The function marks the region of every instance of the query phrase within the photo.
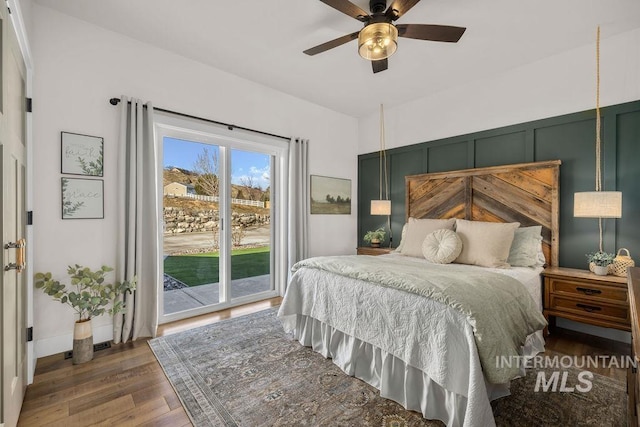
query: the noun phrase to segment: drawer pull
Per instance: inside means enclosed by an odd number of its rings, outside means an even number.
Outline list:
[[[576,307],[581,308],[586,311],[589,312],[599,311],[603,309],[602,308],[597,306],[594,306],[578,303],[577,302]]]
[[[597,295],[602,293],[602,291],[600,290],[585,288],[581,287],[577,287],[576,290],[580,292],[582,292],[586,295]]]

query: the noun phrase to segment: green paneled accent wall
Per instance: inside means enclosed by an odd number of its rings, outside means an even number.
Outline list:
[[[624,143],[618,144],[616,152],[616,181],[617,189],[623,192],[623,219],[617,221],[616,235],[618,248],[623,247],[628,248],[636,261],[636,265],[640,265],[640,247],[639,243],[640,237],[640,110],[617,114],[617,135],[624,135]]]
[[[394,248],[399,244],[401,228],[405,221],[405,175],[558,159],[562,160],[560,171],[560,266],[586,268],[585,253],[598,250],[598,219],[573,218],[573,193],[577,191],[592,191],[595,187],[595,110],[571,114],[387,150],[387,160],[392,208],[391,224]],[[603,220],[605,250],[611,253],[621,247],[628,248],[633,258],[640,264],[640,100],[601,109],[603,144],[603,185],[605,190],[618,190],[623,192],[623,218],[615,220],[611,219]],[[369,230],[386,225],[386,217],[370,216],[369,201],[379,197],[379,152],[359,155],[358,188],[358,242],[363,246],[362,236]]]
[[[527,162],[526,157],[526,132],[519,132],[475,139],[474,152],[475,167],[486,167],[507,164],[523,163]]]
[[[455,142],[427,147],[427,156],[428,172],[441,172],[451,170],[455,170],[464,169],[470,167],[468,163],[468,149],[469,143],[465,141],[466,142]]]
[[[379,156],[370,157],[359,159],[358,181],[359,185],[358,205],[359,224],[366,230],[374,230],[387,225],[386,217],[380,216],[370,216],[370,201],[379,199],[379,171],[380,169]],[[367,183],[363,187],[359,183]],[[361,212],[367,215],[361,216]]]
[[[393,235],[393,240],[392,245],[397,246],[400,242],[400,231],[405,221],[405,195],[404,176],[414,174],[421,173],[424,167],[426,156],[426,150],[420,150],[410,149],[403,152],[401,151],[396,153],[388,160],[390,167],[390,196],[392,203],[392,214],[391,218],[392,230],[399,232]]]

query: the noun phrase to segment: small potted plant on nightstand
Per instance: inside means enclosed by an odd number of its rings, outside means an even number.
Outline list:
[[[615,256],[615,254],[599,251],[587,254],[586,254],[589,264],[590,270],[597,275],[604,276],[608,274],[609,265],[613,263]]]
[[[366,242],[370,243],[371,247],[376,247],[374,248],[380,247],[381,242],[383,241],[386,235],[386,231],[382,228],[379,228],[373,231],[368,231],[363,238]]]

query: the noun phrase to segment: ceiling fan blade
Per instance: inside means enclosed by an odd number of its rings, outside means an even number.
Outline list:
[[[339,46],[353,40],[358,38],[359,31],[346,35],[324,43],[303,51],[303,53],[312,56],[324,52],[328,50]]]
[[[375,61],[372,61],[372,65],[373,71],[374,74],[385,70],[388,68],[388,57],[384,59]]]
[[[386,9],[385,15],[390,18],[394,21],[404,14],[417,4],[421,0],[396,0]]]
[[[457,43],[467,28],[461,27],[437,25],[421,24],[401,24],[396,26],[398,30],[398,35],[401,37],[425,40]]]
[[[347,0],[319,0],[324,3],[345,14],[354,18],[362,22],[366,22],[370,17],[368,13],[356,5]]]

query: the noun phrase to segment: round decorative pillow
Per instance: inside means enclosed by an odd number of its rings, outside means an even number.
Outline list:
[[[427,235],[424,240],[422,246],[422,252],[425,259],[431,263],[446,264],[453,262],[460,254],[462,250],[462,241],[455,231],[447,229],[438,229]]]

